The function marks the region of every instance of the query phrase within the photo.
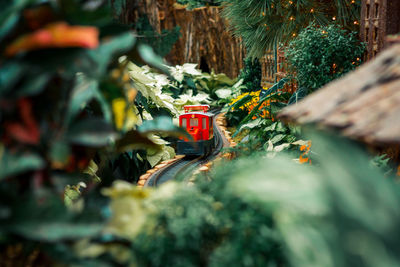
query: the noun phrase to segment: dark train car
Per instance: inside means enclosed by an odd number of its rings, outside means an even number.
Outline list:
[[[189,140],[185,138],[181,140],[178,140],[177,147],[177,153],[185,155],[205,155],[209,154],[212,150],[215,143],[214,139],[213,126],[213,114],[208,112],[209,109],[209,105],[189,105],[184,107],[185,113],[179,117],[179,123],[180,127],[185,128],[190,135],[192,136],[193,140]]]

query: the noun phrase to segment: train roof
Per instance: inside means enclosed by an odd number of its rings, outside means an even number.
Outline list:
[[[205,112],[207,113],[201,112],[187,112],[189,113],[184,113],[179,116],[182,117],[180,116],[193,115],[201,115],[209,117],[215,116],[214,115],[213,113]]]

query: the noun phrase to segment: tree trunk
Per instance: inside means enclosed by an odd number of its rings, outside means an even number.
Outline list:
[[[154,29],[160,32],[164,29],[170,30],[176,26],[180,26],[182,36],[173,47],[172,51],[167,55],[166,59],[170,64],[175,65],[186,63],[197,63],[199,68],[209,73],[212,69],[217,73],[224,73],[232,78],[236,77],[243,66],[243,60],[245,56],[245,51],[240,39],[233,37],[231,33],[227,31],[228,23],[220,14],[221,8],[217,7],[207,7],[199,8],[189,11],[181,7],[176,6],[174,0],[126,0],[125,10],[122,13],[124,23],[133,23],[132,18],[137,18],[137,12],[143,13],[147,15]],[[131,10],[134,6],[135,10]]]

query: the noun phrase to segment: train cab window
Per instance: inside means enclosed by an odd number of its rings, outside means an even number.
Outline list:
[[[182,118],[182,128],[186,128],[187,126],[186,120],[187,122],[186,118]]]
[[[198,119],[196,118],[191,118],[190,121],[190,127],[197,127],[198,125]]]
[[[207,129],[207,120],[206,122],[207,119],[206,118],[202,118],[202,129]]]

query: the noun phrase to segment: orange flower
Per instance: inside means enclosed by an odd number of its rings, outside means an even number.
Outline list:
[[[59,22],[50,24],[43,28],[32,33],[24,35],[19,38],[6,48],[6,56],[13,56],[22,51],[29,51],[46,48],[59,48],[72,47],[95,48],[98,46],[99,42],[98,36],[99,34],[98,29],[94,27],[80,26],[70,26],[64,22]]]
[[[304,158],[302,154],[299,158],[299,162],[302,164],[307,163],[309,160],[309,158],[305,157]]]

